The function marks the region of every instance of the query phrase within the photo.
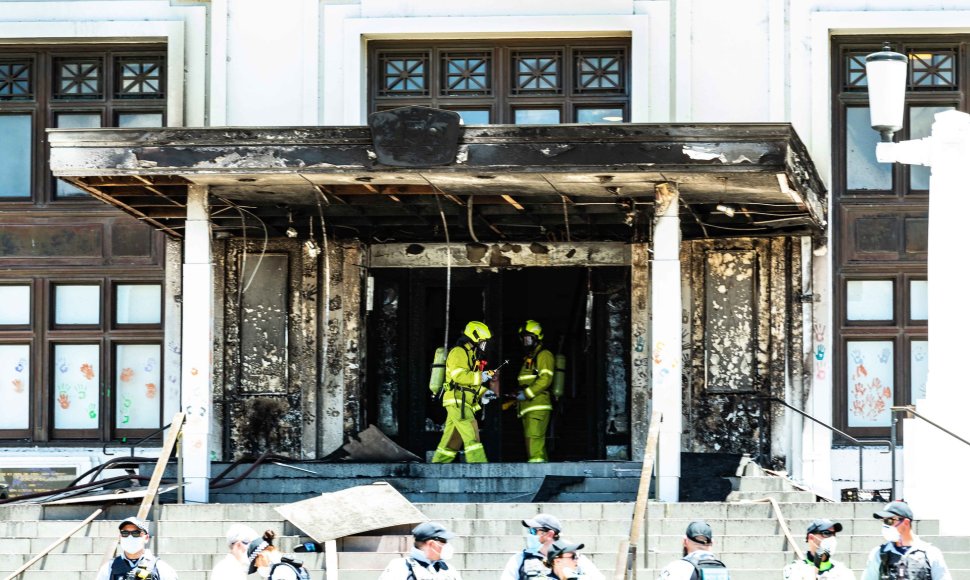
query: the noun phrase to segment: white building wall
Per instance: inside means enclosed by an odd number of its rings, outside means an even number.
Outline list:
[[[940,2],[903,0],[733,0],[560,0],[556,1],[480,0],[461,2],[438,0],[280,0],[273,2],[226,0],[196,3],[175,0],[53,1],[0,1],[0,43],[48,42],[53,39],[73,42],[164,39],[169,43],[170,122],[174,125],[339,125],[364,123],[366,111],[366,40],[394,38],[554,37],[631,36],[633,49],[633,122],[792,122],[811,154],[824,181],[832,187],[830,37],[837,34],[970,33],[970,0]],[[826,421],[832,418],[832,347],[832,253],[819,252],[813,266],[812,376],[806,410]],[[805,483],[835,492],[858,471],[853,450],[832,450],[830,432],[805,421],[801,469]],[[888,477],[888,460],[877,452],[866,452],[866,482],[879,487]],[[70,454],[100,461],[100,449],[74,450]],[[33,452],[57,455],[65,450],[45,448]]]

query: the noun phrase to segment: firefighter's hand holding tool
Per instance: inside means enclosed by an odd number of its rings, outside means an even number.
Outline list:
[[[494,369],[493,371],[483,370],[481,373],[482,380],[482,384],[486,383],[492,379],[495,373]]]
[[[494,391],[490,390],[486,390],[486,392],[482,394],[481,399],[481,403],[483,406],[497,399],[498,395]]]

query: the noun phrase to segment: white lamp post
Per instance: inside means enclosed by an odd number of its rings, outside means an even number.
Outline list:
[[[970,423],[965,416],[970,404],[970,391],[966,385],[963,347],[966,329],[970,327],[970,310],[965,305],[966,300],[962,269],[965,257],[962,245],[954,242],[966,228],[964,206],[970,175],[970,114],[951,110],[936,114],[930,137],[894,143],[891,136],[903,126],[907,75],[907,58],[885,46],[883,50],[866,57],[872,127],[883,136],[875,149],[878,162],[931,166],[928,235],[928,309],[930,321],[928,351],[933,357],[929,359],[926,398],[913,401],[921,414],[965,438],[970,437]],[[918,419],[906,420],[902,497],[911,503],[918,518],[941,520],[941,534],[970,534],[970,507],[951,500],[964,490],[965,468],[960,461],[939,461],[944,457],[969,457],[970,448]],[[898,342],[897,361],[910,358],[908,342]]]

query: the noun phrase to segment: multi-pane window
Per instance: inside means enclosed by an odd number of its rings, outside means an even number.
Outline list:
[[[625,39],[603,39],[595,41],[528,42],[524,41],[455,42],[439,45],[410,42],[375,41],[370,43],[370,110],[375,111],[410,105],[422,105],[457,111],[465,124],[512,123],[516,124],[607,123],[622,122],[629,119],[629,41]]]
[[[85,192],[68,184],[54,181],[47,167],[48,152],[44,132],[46,128],[157,127],[165,125],[166,77],[164,49],[155,47],[101,46],[69,48],[59,46],[22,48],[0,47],[0,133],[4,138],[0,140],[0,202],[11,201],[46,203],[51,201],[89,199]]]
[[[69,440],[100,441],[147,434],[161,425],[163,380],[162,278],[164,273],[160,236],[147,226],[88,196],[86,192],[53,178],[48,167],[47,128],[80,129],[107,127],[160,127],[166,124],[167,76],[164,45],[45,45],[0,46],[0,409],[0,438],[32,444]]]
[[[831,367],[834,373],[836,423],[853,435],[886,437],[891,421],[890,406],[915,402],[927,393],[927,248],[929,167],[877,163],[874,150],[880,136],[870,127],[865,56],[880,49],[886,38],[837,38],[833,45],[833,118],[836,155],[833,223],[837,293],[836,356]],[[970,37],[889,38],[895,50],[909,56],[905,125],[897,135],[898,140],[928,137],[936,114],[950,109],[967,110],[968,64],[962,57],[970,46]]]
[[[134,435],[159,428],[162,420],[162,287],[160,281],[103,277],[80,280],[36,278],[0,283],[0,303],[4,304],[0,319],[0,404],[5,411],[0,422],[0,436],[57,440],[62,439],[108,439]],[[36,308],[39,299],[43,307]]]

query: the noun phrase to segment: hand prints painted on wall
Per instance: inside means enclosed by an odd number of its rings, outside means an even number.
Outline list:
[[[849,427],[889,426],[894,395],[893,346],[892,341],[848,341],[847,346],[847,374],[849,386],[848,393]]]

